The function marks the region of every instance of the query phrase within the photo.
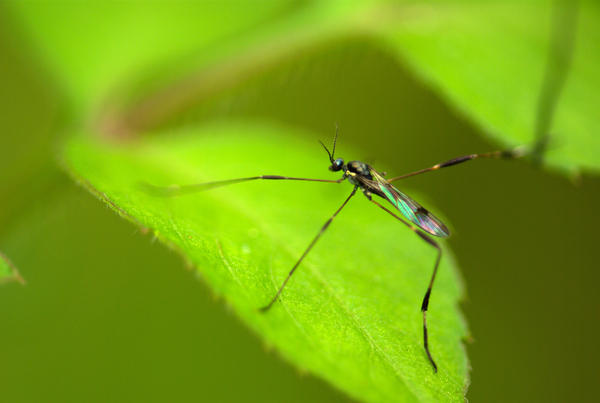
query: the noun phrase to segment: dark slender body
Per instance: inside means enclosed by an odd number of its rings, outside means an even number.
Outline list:
[[[450,232],[444,224],[426,209],[408,196],[392,186],[391,182],[413,176],[455,165],[477,158],[516,158],[524,154],[520,151],[498,151],[480,154],[472,154],[452,159],[433,166],[389,179],[384,178],[385,174],[377,171],[367,164],[360,161],[350,161],[346,164],[342,158],[334,158],[337,135],[337,129],[331,153],[323,143],[321,144],[327,152],[331,163],[329,170],[336,172],[341,171],[343,176],[336,180],[291,177],[276,175],[263,175],[197,184],[164,188],[146,185],[146,189],[156,195],[168,196],[206,190],[216,187],[254,180],[293,180],[332,183],[340,183],[347,179],[353,186],[351,193],[342,204],[324,224],[294,265],[269,303],[259,310],[267,312],[279,298],[285,286],[300,264],[332,222],[355,194],[359,188],[370,201],[412,230],[417,236],[436,249],[437,253],[431,277],[421,304],[421,309],[423,317],[423,343],[426,354],[435,372],[437,372],[437,367],[429,348],[427,320],[426,316],[428,309],[432,290],[442,255],[442,248],[431,236],[444,238],[449,236]],[[395,210],[390,209],[374,199],[373,194],[391,203]]]

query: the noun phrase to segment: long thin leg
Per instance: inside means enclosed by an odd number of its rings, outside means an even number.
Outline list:
[[[243,182],[262,179],[265,180],[291,180],[334,183],[341,183],[345,178],[343,177],[337,180],[321,179],[303,178],[274,175],[262,175],[259,176],[240,178],[218,181],[187,185],[176,185],[165,187],[156,186],[145,183],[141,184],[142,188],[149,193],[158,196],[173,196],[207,190],[222,186]]]
[[[433,247],[437,249],[438,252],[433,271],[428,287],[422,302],[421,309],[423,316],[423,338],[424,348],[431,364],[435,372],[437,372],[437,366],[433,358],[429,349],[427,324],[426,315],[428,309],[429,301],[434,281],[435,280],[442,254],[442,250],[438,243],[430,237],[422,232],[416,227],[410,224],[376,201],[369,197],[370,201],[393,216],[407,226],[422,239]]]
[[[525,154],[524,149],[518,148],[513,150],[497,151],[478,154],[472,154],[459,157],[440,163],[428,168],[423,169],[399,176],[389,179],[388,182],[392,182],[398,180],[421,174],[428,172],[455,165],[471,160],[479,158],[501,158],[508,159],[519,158]]]
[[[299,259],[295,264],[282,284],[275,295],[268,304],[260,309],[261,312],[267,312],[277,300],[287,283],[299,265],[316,243],[317,241],[338,214],[355,194],[357,190],[358,186],[355,186],[351,193],[348,197],[343,203],[335,212],[325,223],[322,227],[319,232],[311,242]]]

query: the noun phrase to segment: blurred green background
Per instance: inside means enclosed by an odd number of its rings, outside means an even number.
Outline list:
[[[4,3],[0,12],[0,248],[19,268],[28,285],[10,284],[0,286],[0,402],[57,401],[347,401],[345,395],[309,374],[302,374],[265,347],[185,266],[182,259],[119,217],[68,178],[57,165],[60,142],[65,132],[85,120],[54,70],[47,65],[18,12]],[[595,294],[600,277],[595,250],[600,219],[600,179],[585,173],[574,180],[523,161],[479,161],[408,180],[410,187],[428,195],[452,222],[453,237],[448,239],[467,285],[468,298],[462,306],[475,340],[466,346],[473,367],[468,397],[473,402],[596,401],[600,305]],[[341,127],[341,150],[346,143],[401,174],[456,156],[498,148],[449,103],[368,37],[349,37],[306,48],[197,101],[177,122],[235,118],[266,118],[314,131],[323,139],[330,138],[335,121]]]

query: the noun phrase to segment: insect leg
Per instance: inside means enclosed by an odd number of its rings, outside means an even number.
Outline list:
[[[428,334],[426,315],[428,309],[429,301],[434,281],[435,280],[442,254],[442,250],[437,242],[414,226],[410,224],[388,209],[376,201],[369,197],[369,200],[384,210],[407,226],[422,239],[430,245],[437,249],[437,255],[432,275],[426,292],[422,302],[421,309],[423,316],[423,338],[424,348],[431,364],[435,372],[437,372],[437,366],[433,358],[429,349]]]
[[[355,194],[359,186],[355,186],[351,193],[339,208],[335,212],[325,223],[322,227],[319,232],[311,242],[299,259],[295,264],[282,284],[275,295],[268,304],[260,309],[261,312],[267,312],[277,300],[287,283],[299,265],[316,243],[317,241],[338,214],[345,206],[348,202]]]
[[[398,180],[403,179],[447,167],[455,165],[478,158],[498,158],[511,159],[518,158],[524,155],[525,151],[521,148],[517,148],[512,150],[496,151],[484,153],[467,155],[455,158],[435,165],[431,167],[419,170],[406,174],[389,179],[388,182],[392,182]]]
[[[174,196],[213,189],[214,188],[254,180],[289,180],[334,183],[341,183],[345,178],[343,177],[337,180],[291,177],[276,175],[263,175],[259,176],[240,178],[187,185],[176,185],[164,187],[157,186],[146,183],[142,183],[140,184],[143,190],[156,196]]]

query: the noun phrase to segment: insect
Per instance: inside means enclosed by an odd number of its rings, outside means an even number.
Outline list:
[[[426,168],[388,179],[385,178],[385,173],[376,170],[368,164],[360,161],[352,161],[346,162],[341,158],[335,158],[335,153],[338,134],[337,125],[331,152],[321,141],[320,143],[328,154],[330,165],[329,170],[333,172],[341,172],[342,176],[337,180],[279,176],[281,175],[264,175],[164,188],[149,186],[148,190],[161,195],[173,195],[206,190],[217,187],[243,182],[257,180],[292,180],[334,183],[338,184],[346,180],[353,186],[352,191],[342,204],[324,224],[294,265],[269,303],[259,310],[263,312],[268,311],[279,298],[286,285],[303,260],[314,246],[321,236],[354,195],[360,190],[367,199],[405,225],[421,239],[436,249],[437,253],[431,277],[421,304],[421,309],[423,321],[423,344],[427,357],[433,368],[437,373],[437,365],[431,353],[429,346],[427,320],[427,313],[432,290],[442,256],[442,250],[438,242],[432,237],[445,238],[449,236],[450,232],[444,223],[425,208],[391,184],[396,181],[455,165],[478,158],[515,158],[524,154],[518,149],[510,151],[497,151],[486,153],[465,155]],[[391,209],[380,203],[374,195],[392,205]]]

